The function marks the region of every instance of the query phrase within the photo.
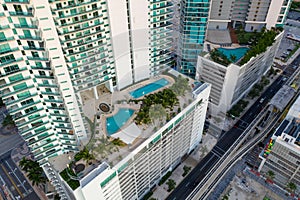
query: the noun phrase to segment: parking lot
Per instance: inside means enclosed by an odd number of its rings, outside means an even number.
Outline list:
[[[291,12],[286,22],[286,24],[284,28],[285,30],[284,37],[283,35],[282,41],[278,49],[278,51],[276,55],[276,58],[283,61],[286,59],[296,46],[296,44],[299,44],[299,42],[289,39],[286,37],[290,34],[300,35],[300,20],[299,22],[300,17],[300,13],[296,12]]]
[[[268,189],[264,187],[259,183],[252,179],[248,177],[239,176],[235,176],[233,180],[228,187],[225,192],[223,196],[226,195],[229,197],[228,200],[234,200],[239,199],[248,200],[259,199],[261,200],[265,198],[263,197],[267,197],[273,200],[283,200],[283,199]]]

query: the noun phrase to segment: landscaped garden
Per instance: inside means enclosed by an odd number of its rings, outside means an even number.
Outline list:
[[[139,100],[134,99],[129,101],[137,103],[141,102],[141,107],[136,116],[135,121],[138,124],[146,124],[153,123],[157,119],[161,120],[165,119],[168,121],[175,116],[179,112],[181,111],[179,104],[179,100],[178,100],[177,96],[183,96],[187,90],[191,90],[187,79],[181,76],[175,78],[175,83],[169,88],[158,92],[153,94],[146,95],[143,99]],[[174,106],[178,106],[177,112],[174,111]]]
[[[78,180],[74,180],[73,177],[76,177],[76,174],[68,167],[66,168],[61,172],[60,171],[60,176],[67,182],[70,187],[74,190],[80,186],[80,184]]]
[[[260,94],[263,90],[265,86],[266,86],[271,82],[264,76],[262,77],[260,82],[255,84],[248,94],[248,96],[252,99],[260,95]]]
[[[247,52],[242,59],[239,64],[242,65],[246,63],[253,57],[257,56],[257,55],[266,51],[267,47],[271,46],[275,40],[276,35],[282,30],[278,29],[272,29],[270,30],[262,29],[262,31],[258,33],[255,33],[258,35],[254,36],[256,37],[252,36],[252,39],[248,40],[252,43],[249,44],[251,47],[249,51],[247,51]]]
[[[148,124],[152,122],[152,121],[149,114],[150,109],[155,105],[161,105],[161,110],[157,110],[158,112],[162,112],[162,113],[166,112],[162,109],[168,109],[172,111],[175,105],[178,104],[178,100],[174,92],[170,89],[165,89],[162,91],[160,91],[156,93],[145,96],[142,100],[132,100],[137,103],[140,101],[142,102],[141,107],[136,116],[135,121],[138,124],[143,124],[141,123]]]
[[[232,117],[239,117],[240,115],[244,110],[247,106],[249,102],[244,100],[241,100],[233,106],[228,112],[228,114]]]
[[[30,159],[24,157],[20,160],[19,165],[23,171],[24,170],[26,173],[28,178],[32,183],[32,185],[38,185],[46,183],[47,179],[42,168],[40,167],[39,163]]]
[[[231,63],[232,63],[232,60],[228,59],[227,56],[220,51],[216,49],[215,49],[210,52],[210,56],[213,61],[222,65],[227,66]],[[235,58],[232,59],[235,60]]]

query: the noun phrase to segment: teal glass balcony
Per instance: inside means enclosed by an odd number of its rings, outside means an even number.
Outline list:
[[[0,50],[0,54],[3,54],[16,51],[20,49],[17,47],[16,48],[12,48],[2,49]]]
[[[35,150],[33,149],[38,149],[46,145],[55,141],[58,141],[55,139],[50,139],[52,140],[48,139],[46,140],[44,144],[43,142],[45,139],[50,137],[54,135],[54,133],[50,134],[49,133],[48,137],[37,140],[31,141],[27,144],[31,145],[35,144],[37,145],[35,145],[35,147],[31,149]],[[43,143],[39,145],[40,144],[37,144],[35,143]]]
[[[45,102],[48,102],[52,103],[50,102],[59,103],[63,103],[63,101],[62,100],[50,99],[45,99]]]
[[[15,40],[14,39],[13,35],[12,37],[0,38],[0,42],[3,42]]]
[[[20,16],[31,17],[35,16],[33,14],[33,12],[27,12],[20,11],[16,12],[10,12],[8,13],[12,16]]]
[[[26,47],[28,46],[23,46],[23,49],[26,50],[39,50],[43,51],[46,49],[43,47],[38,47],[30,46]]]
[[[42,163],[47,161],[42,159],[53,157],[59,155],[57,154],[60,150],[61,152],[61,149],[56,149],[55,151],[51,151],[51,150],[47,152],[46,151],[46,155],[40,155],[35,157],[36,160],[40,162],[38,163]],[[44,161],[39,161],[42,160]]]
[[[25,67],[21,67],[23,68],[12,70],[14,71],[6,72],[6,74],[1,74],[0,77],[2,77],[12,74],[22,71],[24,71],[28,68]]]
[[[15,28],[24,28],[33,29],[37,29],[38,28],[37,25],[29,24],[22,24],[24,25],[18,24],[14,24]]]
[[[29,3],[29,0],[4,0],[5,3]]]
[[[20,39],[29,40],[42,40],[40,36],[32,36],[26,35],[28,36],[19,36]]]
[[[33,97],[37,95],[37,93],[32,93],[34,94],[30,94],[30,96],[27,96],[20,98],[17,99],[12,101],[11,100],[7,102],[6,101],[6,106],[8,106],[19,102],[28,98]]]
[[[14,91],[10,92],[8,92],[2,93],[2,98],[12,95],[16,94],[17,93],[27,89],[27,90],[34,87],[34,85],[29,85],[31,86],[27,86],[22,88],[15,89]]]
[[[28,124],[32,123],[37,120],[41,119],[47,115],[45,114],[38,117],[39,118],[34,118],[28,121],[26,121],[22,123],[20,123],[16,122],[16,123],[18,127],[22,127]]]
[[[44,109],[42,108],[38,108],[38,109],[30,111],[31,112],[26,113],[26,115],[25,116],[23,115],[18,116],[14,116],[14,119],[17,120],[21,118],[26,116],[29,115],[36,113]]]
[[[7,87],[14,84],[22,81],[29,80],[30,78],[30,76],[25,76],[27,77],[23,77],[15,80],[11,80],[10,82],[0,86],[4,87]]]
[[[39,87],[47,87],[54,88],[58,88],[58,86],[57,85],[45,84],[38,84]]]
[[[0,26],[0,30],[3,30],[11,28],[8,26],[10,25],[3,25],[5,26]]]
[[[29,60],[34,60],[43,61],[47,61],[50,59],[46,57],[37,57],[27,56],[28,61]]]
[[[13,109],[10,108],[8,109],[10,113],[14,113],[21,110],[25,110],[24,109],[39,103],[41,102],[39,99],[38,101],[27,104],[17,108]]]

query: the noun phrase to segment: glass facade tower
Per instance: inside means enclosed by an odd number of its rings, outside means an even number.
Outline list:
[[[178,66],[178,70],[182,73],[191,77],[195,77],[196,70],[196,66],[197,58],[199,54],[203,49],[203,45],[205,40],[206,29],[208,20],[210,4],[210,0],[182,0],[181,3],[181,9],[180,32],[179,55]]]

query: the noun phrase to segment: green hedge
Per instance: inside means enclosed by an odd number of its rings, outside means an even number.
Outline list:
[[[163,176],[158,185],[161,185],[171,176],[172,172],[171,171],[167,172],[168,173],[164,176]]]
[[[258,39],[257,44],[251,47],[249,51],[247,51],[247,52],[244,56],[240,62],[240,65],[242,65],[248,62],[251,58],[256,56],[257,55],[266,51],[267,47],[271,46],[273,43],[276,36],[278,32],[275,30],[270,30],[263,32],[263,34]]]
[[[72,173],[72,170],[68,168],[65,168],[61,173],[60,171],[60,176],[67,182],[70,187],[74,190],[80,186],[80,184],[78,180],[74,180],[69,177],[68,173],[71,174],[71,175],[75,175],[73,171]],[[68,169],[68,172],[67,171]]]

